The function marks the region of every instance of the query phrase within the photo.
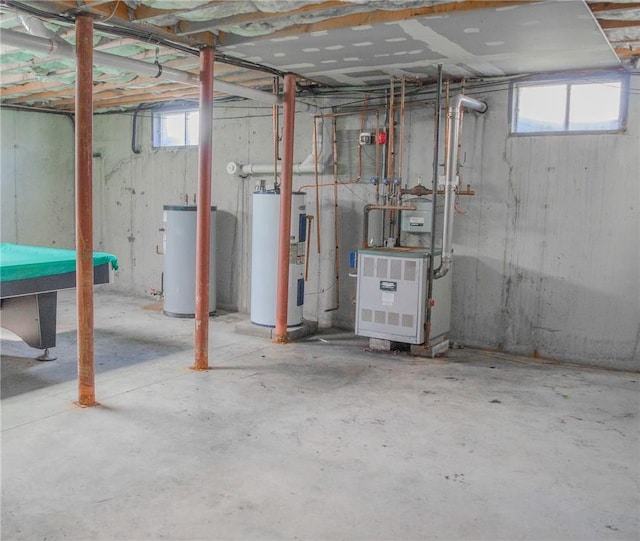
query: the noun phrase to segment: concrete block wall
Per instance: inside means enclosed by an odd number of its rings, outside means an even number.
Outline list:
[[[506,88],[473,96],[487,101],[490,110],[484,115],[466,114],[463,132],[463,184],[471,184],[477,195],[459,199],[454,231],[453,302],[452,338],[468,345],[621,368],[640,369],[640,191],[637,173],[640,168],[640,77],[632,77],[627,132],[622,134],[520,137],[509,136],[508,115],[509,93]],[[152,149],[150,115],[142,113],[138,119],[139,155],[131,152],[131,114],[98,115],[94,119],[96,248],[118,254],[122,266],[113,288],[133,295],[147,295],[162,284],[162,205],[191,202],[197,186],[197,149]],[[251,263],[251,195],[259,177],[271,181],[272,175],[243,178],[226,174],[226,163],[273,163],[271,108],[249,102],[234,102],[214,110],[213,203],[218,207],[217,232],[218,307],[248,312]],[[313,228],[309,240],[309,279],[306,285],[305,317],[325,326],[353,328],[355,280],[347,276],[350,251],[360,247],[363,206],[374,201],[374,190],[365,177],[362,182],[339,187],[339,284],[336,284],[333,187],[320,188],[321,253]],[[402,175],[404,183],[431,182],[434,109],[429,107],[407,108]],[[295,161],[302,161],[312,149],[312,115],[297,113]],[[296,175],[293,188],[307,192],[307,211],[317,224],[315,193],[313,175]],[[340,159],[341,183],[358,176],[353,153]],[[21,222],[23,234],[45,244],[49,233],[40,232],[35,218]],[[33,115],[45,126],[65,120],[50,115],[2,111],[18,118]],[[360,129],[359,115],[338,120],[339,134]],[[71,159],[73,139],[70,132],[64,160],[58,155],[56,171]],[[4,238],[5,193],[11,193],[4,162],[2,172]],[[27,140],[19,122],[15,122],[14,140]],[[318,182],[333,182],[333,171],[330,166]],[[27,159],[16,159],[13,168],[29,170]],[[37,200],[37,192],[29,190],[19,200]],[[70,238],[73,234],[61,228],[59,238]],[[33,142],[46,148],[53,138]],[[66,215],[74,216],[71,200]],[[320,105],[338,104],[328,100]]]

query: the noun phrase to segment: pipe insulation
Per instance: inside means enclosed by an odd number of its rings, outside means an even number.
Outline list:
[[[458,161],[458,150],[460,127],[460,117],[463,106],[484,114],[487,109],[487,103],[459,94],[454,99],[448,110],[447,120],[449,124],[448,135],[448,143],[446,161],[446,170],[444,192],[444,213],[442,237],[442,255],[439,267],[435,270],[433,275],[435,279],[441,278],[446,275],[451,265],[453,252],[452,242],[453,230],[453,216],[455,196]]]
[[[99,51],[94,51],[94,65],[100,65],[160,80],[178,82],[189,86],[200,87],[199,75],[157,64],[106,53]],[[75,47],[59,37],[48,38],[11,30],[3,30],[1,36],[2,44],[60,57],[75,58]],[[227,82],[215,80],[216,91],[274,105],[282,102],[283,98],[267,92]]]

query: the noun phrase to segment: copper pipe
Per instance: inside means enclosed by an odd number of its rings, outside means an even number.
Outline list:
[[[402,180],[403,158],[404,137],[405,117],[405,99],[406,85],[405,76],[402,76],[401,81],[401,94],[400,117],[399,149],[398,166],[398,177]],[[400,188],[396,187],[396,191]]]
[[[384,205],[380,205],[366,204],[363,210],[363,229],[362,248],[368,248],[368,236],[369,214],[370,210],[382,210],[395,211],[412,210],[416,210],[416,206],[406,206]]]
[[[214,49],[210,47],[204,47],[200,52],[200,73],[199,116],[200,120],[198,158],[198,191],[196,217],[197,228],[196,237],[195,346],[195,370],[208,370],[209,306],[210,277],[211,215],[211,189],[213,110]]]
[[[289,272],[292,189],[294,138],[295,107],[296,77],[293,73],[285,74],[284,85],[284,91],[285,95],[283,121],[283,146],[280,194],[280,217],[278,263],[278,273],[276,297],[276,313],[275,342],[282,343],[287,341],[288,294]]]
[[[311,184],[301,186],[301,187],[297,188],[297,191],[302,191],[308,188],[323,187],[332,187],[336,185],[333,181],[329,183],[325,183],[315,184],[311,185]],[[342,182],[338,182],[337,186],[349,185],[358,184],[360,179],[356,178],[350,181]]]
[[[379,141],[380,131],[380,127],[379,110],[376,110],[376,125],[375,158],[375,175],[378,180],[375,185],[376,191],[376,203],[379,203],[380,172],[379,174],[380,166],[380,146]]]
[[[93,251],[92,155],[93,151],[92,121],[93,109],[93,18],[88,15],[78,15],[76,19],[76,85],[75,108],[76,118],[75,141],[75,172],[76,254],[77,317],[78,331],[78,403],[83,406],[97,406],[95,395],[94,342]]]

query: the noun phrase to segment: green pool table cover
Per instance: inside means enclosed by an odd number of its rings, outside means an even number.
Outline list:
[[[9,243],[0,243],[0,282],[4,282],[34,278],[44,276],[61,274],[76,271],[76,250],[32,246]],[[114,270],[118,270],[118,260],[116,256],[108,253],[100,252],[93,252],[93,259],[94,267],[109,262]]]

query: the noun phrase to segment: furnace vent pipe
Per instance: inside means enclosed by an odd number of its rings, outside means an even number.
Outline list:
[[[327,155],[326,146],[324,143],[324,121],[322,117],[317,116],[313,119],[316,124],[317,144],[314,145],[312,151],[302,162],[293,164],[293,173],[300,174],[314,174],[317,169],[318,174],[322,174],[326,168],[329,157]],[[227,163],[227,174],[238,175],[243,178],[252,175],[266,175],[274,172],[274,164],[246,164],[244,165],[233,162]],[[280,174],[282,164],[278,161],[276,171]],[[316,148],[318,149],[316,157]]]
[[[106,53],[99,51],[94,51],[94,64],[113,68],[147,77],[177,82],[196,87],[200,86],[199,75],[157,64]],[[11,46],[62,57],[75,58],[75,50],[73,46],[60,38],[50,38],[9,30],[3,30],[1,36],[1,43]],[[282,102],[282,97],[266,92],[236,84],[215,80],[216,91],[246,98],[273,105]]]
[[[453,212],[454,208],[456,175],[458,164],[458,151],[461,112],[464,107],[483,113],[488,109],[486,103],[461,94],[455,97],[448,110],[447,120],[449,124],[448,134],[447,161],[444,191],[444,213],[442,239],[442,253],[440,265],[434,271],[433,275],[435,279],[441,278],[446,275],[451,265],[453,250],[452,246],[453,220]]]

